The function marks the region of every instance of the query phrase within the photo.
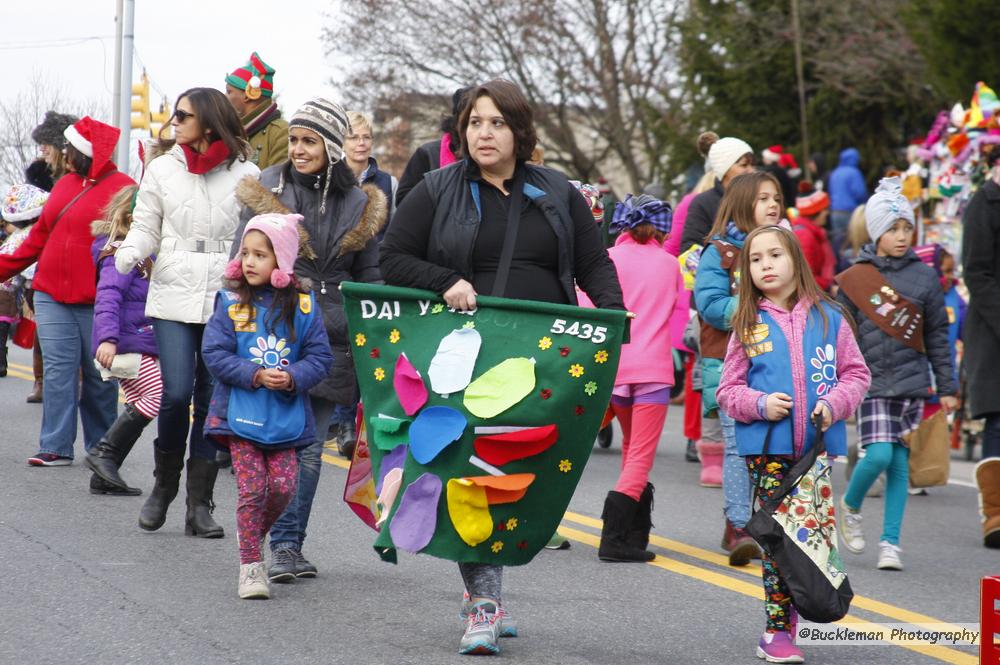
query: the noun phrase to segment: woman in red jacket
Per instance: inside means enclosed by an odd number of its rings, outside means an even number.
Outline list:
[[[66,158],[70,171],[56,183],[38,221],[22,245],[11,255],[0,256],[0,282],[18,273],[37,260],[38,264],[33,284],[37,328],[44,361],[43,413],[38,453],[27,460],[32,466],[65,466],[73,462],[78,406],[84,432],[85,450],[91,450],[117,417],[117,386],[114,382],[104,383],[94,365],[91,350],[91,336],[96,285],[95,268],[90,252],[92,220],[100,218],[112,197],[123,187],[136,184],[129,176],[118,171],[111,159],[120,134],[120,130],[85,116],[66,129]],[[82,395],[78,378],[82,369]]]

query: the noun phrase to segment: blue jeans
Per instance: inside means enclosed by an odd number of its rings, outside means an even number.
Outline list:
[[[1000,457],[1000,413],[990,413],[986,415],[984,428],[982,434],[982,459],[994,457]]]
[[[317,489],[322,466],[322,452],[332,415],[336,406],[334,402],[316,397],[310,397],[310,402],[315,422],[316,440],[311,444],[297,451],[298,463],[298,480],[296,492],[291,501],[270,530],[270,546],[272,551],[290,546],[301,550],[306,536],[306,531],[315,494]]]
[[[190,456],[214,461],[216,449],[204,439],[204,425],[212,393],[212,378],[201,357],[201,344],[205,326],[153,318],[154,331],[158,347],[163,386],[163,395],[157,423],[158,433],[156,447],[167,454],[185,453],[190,431]],[[193,398],[193,419],[191,408]]]
[[[847,234],[851,216],[853,211],[846,211],[832,210],[830,214],[829,223],[829,240],[833,249],[834,255],[837,261],[837,271],[845,270],[850,265],[845,265],[842,255],[843,249],[847,239]]]
[[[751,509],[750,480],[745,458],[739,455],[735,434],[735,420],[724,413],[720,407],[719,415],[722,426],[725,445],[725,454],[723,468],[724,511],[727,518],[734,527],[743,529],[750,517]]]
[[[94,310],[92,305],[69,305],[57,302],[48,294],[36,290],[34,297],[37,330],[41,346],[44,365],[43,396],[43,412],[40,436],[39,451],[73,459],[77,428],[77,415],[78,409],[83,428],[85,451],[91,450],[117,418],[118,385],[116,381],[104,382],[94,364],[92,350],[92,329]],[[82,369],[82,394],[78,379]]]
[[[850,482],[844,496],[844,501],[849,508],[860,511],[867,491],[882,472],[886,472],[886,488],[882,540],[898,546],[901,525],[908,497],[909,481],[909,449],[898,443],[879,442],[866,445],[864,458],[860,459],[852,474]]]
[[[331,420],[331,424],[336,423],[349,423],[354,424],[356,420],[357,410],[357,402],[349,405],[339,404],[335,404],[335,406]]]

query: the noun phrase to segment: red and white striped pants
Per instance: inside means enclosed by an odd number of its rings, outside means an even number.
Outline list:
[[[141,358],[138,376],[134,379],[121,379],[119,383],[125,397],[125,402],[131,405],[144,416],[150,419],[156,418],[159,412],[163,390],[162,378],[158,358],[144,353]]]

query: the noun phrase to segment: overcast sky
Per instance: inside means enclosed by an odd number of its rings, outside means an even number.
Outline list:
[[[155,85],[168,95],[171,105],[179,92],[194,86],[210,86],[224,89],[224,75],[245,63],[254,49],[277,72],[274,79],[276,92],[286,116],[310,97],[321,94],[340,100],[329,79],[335,74],[333,61],[325,56],[320,34],[336,4],[329,0],[135,0],[135,42],[137,54]],[[116,0],[0,0],[0,22],[5,34],[0,40],[0,56],[4,61],[4,95],[16,94],[29,84],[35,71],[64,87],[70,98],[106,99],[109,110],[113,90]],[[159,105],[159,95],[154,88],[151,94],[151,106]],[[132,72],[135,81],[142,72],[138,63]]]

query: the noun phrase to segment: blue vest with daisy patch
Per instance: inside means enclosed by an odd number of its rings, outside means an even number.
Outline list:
[[[803,452],[811,447],[816,432],[809,416],[815,408],[818,401],[837,385],[836,359],[837,337],[842,319],[841,313],[827,303],[821,303],[828,320],[825,333],[822,317],[816,307],[810,308],[801,347],[804,359],[807,400],[807,422]],[[780,326],[766,311],[759,311],[758,322],[752,330],[751,343],[745,347],[750,363],[746,381],[750,388],[766,393],[782,392],[794,397],[795,393],[790,359],[792,350]],[[770,422],[766,420],[758,420],[751,423],[735,422],[736,440],[739,454],[745,456],[761,454]],[[768,455],[794,455],[793,423],[803,405],[795,404],[789,416],[774,423],[768,450]],[[846,426],[844,421],[835,421],[824,435],[825,446],[830,455],[846,455]]]
[[[287,324],[283,319],[272,323],[272,329],[268,331],[266,322],[270,308],[257,304],[250,306],[240,304],[238,294],[221,290],[220,295],[227,302],[227,311],[234,327],[238,355],[266,369],[284,369],[299,360],[302,341],[316,314],[315,302],[311,294],[299,294],[299,305],[295,310],[294,324],[297,341],[291,342]],[[250,390],[233,386],[229,395],[227,416],[229,428],[238,436],[262,445],[288,443],[301,437],[306,425],[306,395],[297,391],[276,391],[261,387]]]

